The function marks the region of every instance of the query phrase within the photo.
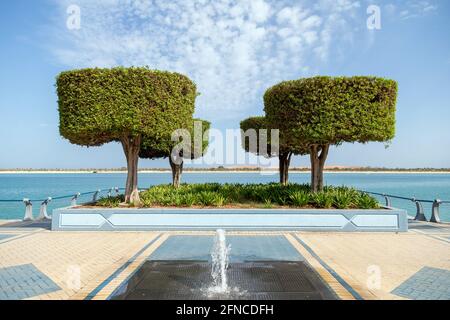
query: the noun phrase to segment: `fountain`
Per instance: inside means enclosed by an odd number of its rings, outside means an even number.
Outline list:
[[[162,259],[155,254],[156,259],[145,262],[132,277],[113,292],[111,300],[159,300],[163,299],[184,300],[201,300],[205,299],[220,300],[312,299],[336,299],[335,295],[308,264],[303,261],[294,261],[258,260],[251,250],[247,249],[248,254],[243,254],[241,244],[243,240],[233,239],[236,251],[232,264],[230,258],[231,245],[227,244],[226,234],[224,230],[217,230],[214,238],[211,253],[211,263],[204,260],[196,260],[182,259],[178,260]],[[157,249],[170,256],[176,246],[168,245],[169,250],[159,248]],[[203,237],[202,243],[208,243],[203,252],[208,254],[209,244]],[[182,241],[193,241],[192,237],[183,238]],[[179,242],[174,236],[175,243]],[[199,242],[193,242],[194,246]],[[246,239],[248,243],[251,239]]]
[[[231,249],[231,245],[227,246],[226,241],[226,237],[225,230],[221,229],[217,230],[212,252],[211,251],[212,264],[212,268],[211,273],[213,280],[213,286],[209,288],[210,293],[224,294],[229,291],[227,280],[227,270],[229,262],[229,253]]]

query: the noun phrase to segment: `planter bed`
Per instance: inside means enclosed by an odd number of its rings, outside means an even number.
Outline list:
[[[52,223],[52,230],[91,231],[133,231],[156,230],[215,230],[220,228],[230,230],[296,230],[319,231],[367,232],[406,232],[408,228],[408,220],[406,210],[385,207],[380,209],[261,209],[197,208],[106,208],[81,207],[77,206],[57,209],[53,210]]]

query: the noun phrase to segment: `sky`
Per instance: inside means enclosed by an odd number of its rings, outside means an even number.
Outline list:
[[[115,142],[94,149],[73,145],[59,135],[55,78],[61,71],[89,67],[141,66],[184,73],[194,80],[201,94],[196,101],[196,116],[212,121],[212,127],[224,133],[226,129],[239,128],[239,122],[251,115],[263,115],[263,95],[266,89],[280,81],[320,75],[339,76],[367,75],[391,78],[399,82],[396,136],[390,143],[347,144],[331,149],[327,164],[344,166],[403,167],[450,167],[450,6],[448,0],[357,0],[254,0],[250,1],[226,0],[161,1],[155,0],[105,0],[101,1],[79,0],[0,1],[0,135],[0,168],[112,168],[126,166],[121,146]],[[373,16],[372,6],[379,8],[380,28],[369,28],[367,20]],[[142,160],[139,167],[168,167],[167,160]],[[309,157],[295,157],[293,166],[309,165]],[[226,142],[224,147],[229,153],[234,147]],[[240,165],[237,155],[234,165]],[[238,146],[238,155],[244,153]]]

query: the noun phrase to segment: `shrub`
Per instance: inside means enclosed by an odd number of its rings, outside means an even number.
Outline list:
[[[115,207],[119,206],[120,203],[124,201],[124,196],[122,195],[117,195],[119,196],[111,197],[106,197],[102,198],[97,201],[97,205],[105,207]]]
[[[379,208],[379,205],[377,200],[371,196],[365,193],[361,193],[357,199],[357,207],[363,209],[374,209]]]
[[[281,186],[278,184],[215,184],[191,184],[193,185],[182,184],[177,189],[170,185],[166,185],[154,186],[141,193],[141,196],[144,206],[149,207],[157,205],[170,206],[204,206],[219,207],[227,204],[236,205],[248,205],[267,208],[277,206],[288,206],[301,207],[310,206],[318,208],[360,208],[369,209],[378,207],[377,200],[366,194],[362,194],[354,189],[345,187],[333,187],[329,186],[325,187],[323,191],[318,193],[311,193],[309,185],[301,184],[290,184],[286,186]]]
[[[215,201],[216,194],[214,192],[208,191],[203,191],[198,194],[197,203],[197,204],[205,206],[210,206],[214,205]]]
[[[310,198],[309,194],[305,192],[301,191],[295,191],[290,195],[290,199],[293,205],[299,207],[303,207],[309,204]]]
[[[351,189],[347,190],[343,189],[339,189],[335,191],[334,190],[333,199],[333,206],[339,209],[347,209],[353,206],[354,206],[355,199],[357,199],[358,195],[353,193]]]
[[[330,194],[324,191],[320,191],[322,192],[314,193],[312,196],[312,202],[316,207],[321,208],[328,209],[332,207],[333,203],[333,198],[332,194]]]
[[[183,205],[188,207],[192,206],[196,203],[196,199],[195,195],[191,194],[186,194],[182,196],[182,201]]]
[[[270,199],[265,199],[264,202],[264,208],[269,209],[270,209],[274,206],[273,205]]]

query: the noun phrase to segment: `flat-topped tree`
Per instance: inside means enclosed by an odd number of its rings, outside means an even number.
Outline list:
[[[314,192],[323,189],[323,171],[330,145],[339,145],[345,142],[355,142],[366,143],[372,141],[385,142],[393,139],[395,132],[395,118],[397,91],[397,85],[395,81],[381,78],[356,76],[358,77],[315,77],[283,82],[268,89],[264,96],[266,117],[270,127],[280,129],[280,139],[301,145],[308,145],[310,150],[311,168],[311,187]]]
[[[139,153],[142,137],[146,135],[157,137],[169,137],[174,130],[185,127],[192,117],[197,94],[195,84],[187,77],[181,74],[135,67],[129,68],[118,67],[110,69],[85,69],[62,72],[57,78],[57,89],[60,120],[60,134],[72,143],[84,146],[98,146],[114,141],[121,143],[126,157],[128,171],[125,195],[126,202],[136,204],[140,203],[137,177]]]
[[[250,152],[259,156],[263,156],[268,158],[278,156],[279,160],[279,167],[280,183],[283,185],[287,185],[288,181],[289,168],[292,156],[293,155],[303,155],[308,153],[308,148],[298,144],[289,144],[289,141],[280,138],[278,141],[278,148],[272,148],[270,130],[266,118],[262,116],[257,117],[251,117],[241,121],[240,125],[242,136],[241,138],[242,146],[246,152]],[[258,130],[267,130],[267,135],[260,135]],[[250,143],[249,139],[253,136],[256,140],[256,143]],[[265,137],[263,142],[260,139],[261,137]],[[262,146],[261,143],[266,143],[266,146]],[[253,134],[248,130],[254,130]]]
[[[185,128],[189,133],[191,139],[190,144],[190,154],[185,154],[182,149],[178,152],[174,151],[175,146],[179,144],[179,141],[172,141],[171,136],[163,138],[165,139],[147,136],[143,137],[140,150],[139,157],[148,159],[169,158],[169,162],[172,172],[172,183],[175,188],[179,187],[184,164],[184,159],[197,159],[203,156],[207,150],[209,142],[209,140],[204,138],[206,133],[210,128],[210,122],[200,119],[191,119],[189,126]],[[195,143],[195,139],[197,139],[197,144]],[[195,135],[199,135],[196,138]]]

